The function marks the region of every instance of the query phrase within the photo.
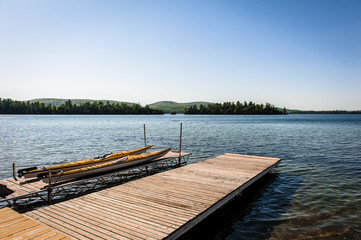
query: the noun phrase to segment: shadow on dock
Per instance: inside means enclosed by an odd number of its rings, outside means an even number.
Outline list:
[[[0,184],[0,197],[4,198],[5,197],[13,193],[14,193],[14,191],[8,188],[6,185]]]

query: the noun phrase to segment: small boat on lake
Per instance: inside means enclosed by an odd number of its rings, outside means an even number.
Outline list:
[[[92,166],[98,164],[108,162],[114,160],[119,159],[126,156],[133,155],[141,154],[145,152],[150,149],[154,145],[150,145],[142,148],[126,151],[106,154],[98,157],[85,159],[77,161],[62,164],[46,167],[40,168],[34,167],[23,169],[18,170],[18,176],[20,177],[24,176],[26,178],[34,178],[41,174],[46,173],[50,171],[54,174],[58,173],[62,171],[66,171],[79,168]]]
[[[119,159],[114,160],[101,163],[94,165],[75,169],[66,171],[56,172],[51,171],[51,183],[73,180],[101,174],[103,173],[115,171],[124,168],[131,166],[136,165],[150,161],[161,157],[168,153],[172,149],[170,148],[167,149],[150,153],[146,153],[138,155],[131,155],[125,156]],[[49,183],[49,173],[45,172],[38,175],[36,177],[46,183]]]

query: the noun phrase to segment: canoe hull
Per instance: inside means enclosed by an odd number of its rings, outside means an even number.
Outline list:
[[[53,184],[58,182],[69,181],[87,177],[97,175],[108,172],[114,172],[118,170],[137,165],[156,159],[161,157],[168,153],[171,149],[167,149],[167,151],[161,151],[162,153],[155,155],[139,159],[133,161],[125,162],[123,161],[117,164],[109,163],[109,166],[99,167],[101,168],[96,168],[96,166],[92,169],[80,172],[76,172],[72,174],[68,174],[66,173],[51,177],[51,183]],[[49,179],[50,178],[46,177],[41,179],[44,183],[49,183]],[[114,162],[118,161],[120,160],[114,160]]]
[[[119,153],[110,154],[106,154],[111,157],[108,157],[103,159],[104,160],[97,158],[91,159],[87,159],[74,162],[73,163],[84,161],[84,164],[79,165],[63,164],[58,165],[35,170],[22,172],[21,175],[25,177],[27,179],[31,178],[35,178],[40,174],[44,174],[49,172],[50,171],[54,174],[75,169],[77,169],[80,167],[87,167],[97,165],[97,164],[115,160],[120,158],[124,156],[126,156],[121,154],[126,152],[119,152]],[[141,154],[147,151],[152,145],[147,147],[133,150],[129,151],[130,152],[135,152],[128,155],[130,155]],[[112,157],[113,156],[111,155],[116,156],[116,154],[120,155],[120,157],[116,158]],[[57,169],[56,166],[60,166]],[[21,177],[20,175],[19,173],[19,177]]]

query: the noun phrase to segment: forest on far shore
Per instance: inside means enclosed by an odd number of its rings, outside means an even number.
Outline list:
[[[257,104],[251,101],[242,103],[238,101],[236,103],[232,102],[217,103],[205,102],[198,102],[180,103],[169,101],[162,101],[147,105],[144,107],[139,104],[127,102],[123,102],[111,100],[74,99],[57,99],[53,98],[35,99],[27,101],[16,101],[16,100],[0,98],[0,114],[95,114],[157,114],[171,113],[175,114],[179,113],[183,114],[220,114],[231,115],[235,114],[242,115],[257,115],[280,114],[361,114],[361,110],[355,111],[336,110],[320,111],[305,111],[293,109],[279,108],[269,103],[263,104]]]
[[[108,102],[104,103],[102,101],[90,103],[91,102],[86,102],[78,105],[74,104],[69,100],[59,106],[55,106],[51,104],[45,104],[38,101],[34,102],[26,101],[16,101],[9,99],[0,99],[0,114],[164,114],[164,112],[158,109],[151,108],[147,105],[148,106],[143,107],[139,104],[129,105],[125,103],[120,104],[118,103],[112,103]]]
[[[247,103],[248,102],[240,103],[238,100],[236,103],[232,102],[219,103],[204,105],[200,104],[199,108],[195,105],[185,109],[185,114],[238,114],[247,115],[275,114],[287,114],[285,107],[282,111],[269,103],[264,104],[256,104],[251,101]]]
[[[62,104],[58,106],[37,101],[17,101],[10,99],[0,99],[0,114],[164,114],[164,111],[156,108],[150,107],[147,105],[144,107],[138,104],[129,105],[125,103],[111,103],[108,101],[105,103],[101,101],[88,102],[77,104],[73,104],[71,100],[67,100]],[[287,114],[285,107],[283,111],[268,103],[264,104],[256,104],[251,101],[247,103],[248,102],[240,103],[238,100],[236,103],[232,102],[218,103],[210,103],[206,105],[200,104],[198,108],[196,104],[192,106],[184,108],[184,114]]]

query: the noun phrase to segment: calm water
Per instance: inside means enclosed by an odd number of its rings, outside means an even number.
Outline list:
[[[170,146],[177,150],[179,143],[179,124],[183,122],[183,138],[182,149],[186,152],[193,152],[190,162],[199,161],[228,152],[233,153],[279,157],[284,159],[278,168],[274,171],[261,189],[247,202],[237,201],[227,210],[227,215],[220,218],[216,231],[209,229],[208,238],[221,239],[289,239],[293,238],[306,239],[310,238],[361,239],[361,115],[299,115],[277,116],[187,116],[182,115],[146,116],[42,116],[0,115],[0,178],[11,178],[11,165],[14,161],[18,168],[55,164],[92,157],[114,151],[119,151],[144,146],[143,123],[147,128],[147,143],[152,144],[159,148]]]

